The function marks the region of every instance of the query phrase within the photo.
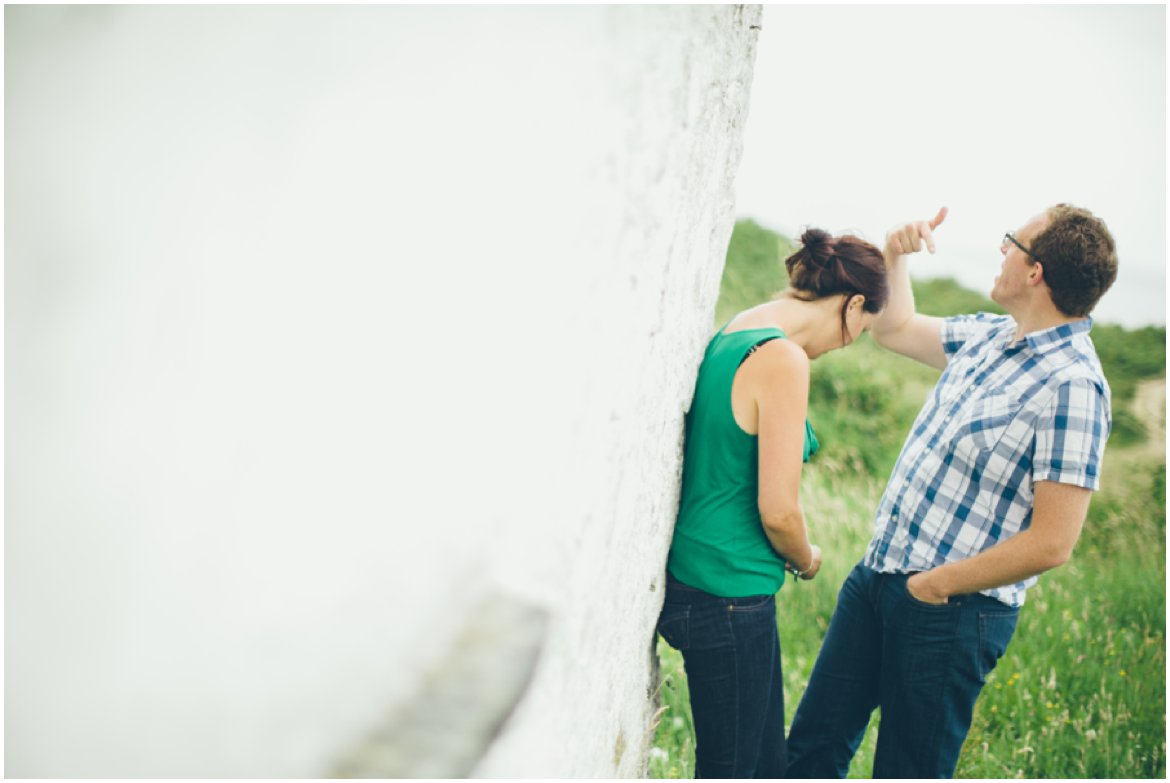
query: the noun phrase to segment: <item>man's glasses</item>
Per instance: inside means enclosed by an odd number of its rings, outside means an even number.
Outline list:
[[[1009,242],[1014,245],[1032,259],[1038,261],[1039,259],[1029,250],[1022,245],[1015,237],[1012,232],[1005,232],[1001,246],[1005,246]]]

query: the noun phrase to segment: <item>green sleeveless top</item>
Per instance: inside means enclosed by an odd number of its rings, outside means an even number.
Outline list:
[[[685,584],[725,598],[776,593],[785,580],[784,561],[771,546],[765,534],[758,506],[758,436],[745,433],[734,420],[731,399],[732,382],[740,365],[755,347],[770,340],[787,337],[780,329],[770,327],[744,330],[725,335],[722,328],[709,342],[699,372],[692,404],[686,417],[684,462],[680,505],[668,561],[668,572]],[[803,459],[807,462],[820,446],[806,418]]]

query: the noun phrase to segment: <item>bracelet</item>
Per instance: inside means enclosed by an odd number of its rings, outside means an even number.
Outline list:
[[[812,564],[807,568],[802,571],[797,569],[790,563],[786,561],[785,564],[785,570],[792,574],[799,579],[804,578],[805,574],[812,570]]]

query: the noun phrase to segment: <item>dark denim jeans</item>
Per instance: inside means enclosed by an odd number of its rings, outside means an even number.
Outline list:
[[[657,629],[671,646],[683,653],[696,739],[696,776],[700,778],[777,778],[785,775],[786,757],[782,676],[774,594],[737,598],[720,598],[677,581],[668,574],[665,600]]]
[[[952,777],[972,717],[973,707],[986,678],[1005,651],[1015,629],[1018,610],[980,594],[952,596],[947,605],[934,606],[917,601],[905,590],[909,574],[881,574],[859,564],[845,581],[809,683],[796,712],[789,736],[791,778],[844,778],[874,709],[880,706],[881,716],[873,773],[874,778],[921,778]]]

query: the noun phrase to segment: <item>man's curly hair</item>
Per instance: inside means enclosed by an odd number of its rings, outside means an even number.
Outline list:
[[[1117,260],[1115,242],[1104,222],[1085,209],[1062,203],[1047,209],[1048,225],[1033,241],[1030,250],[1043,266],[1044,279],[1050,291],[1053,304],[1064,314],[1071,317],[1086,317],[1117,278]]]

